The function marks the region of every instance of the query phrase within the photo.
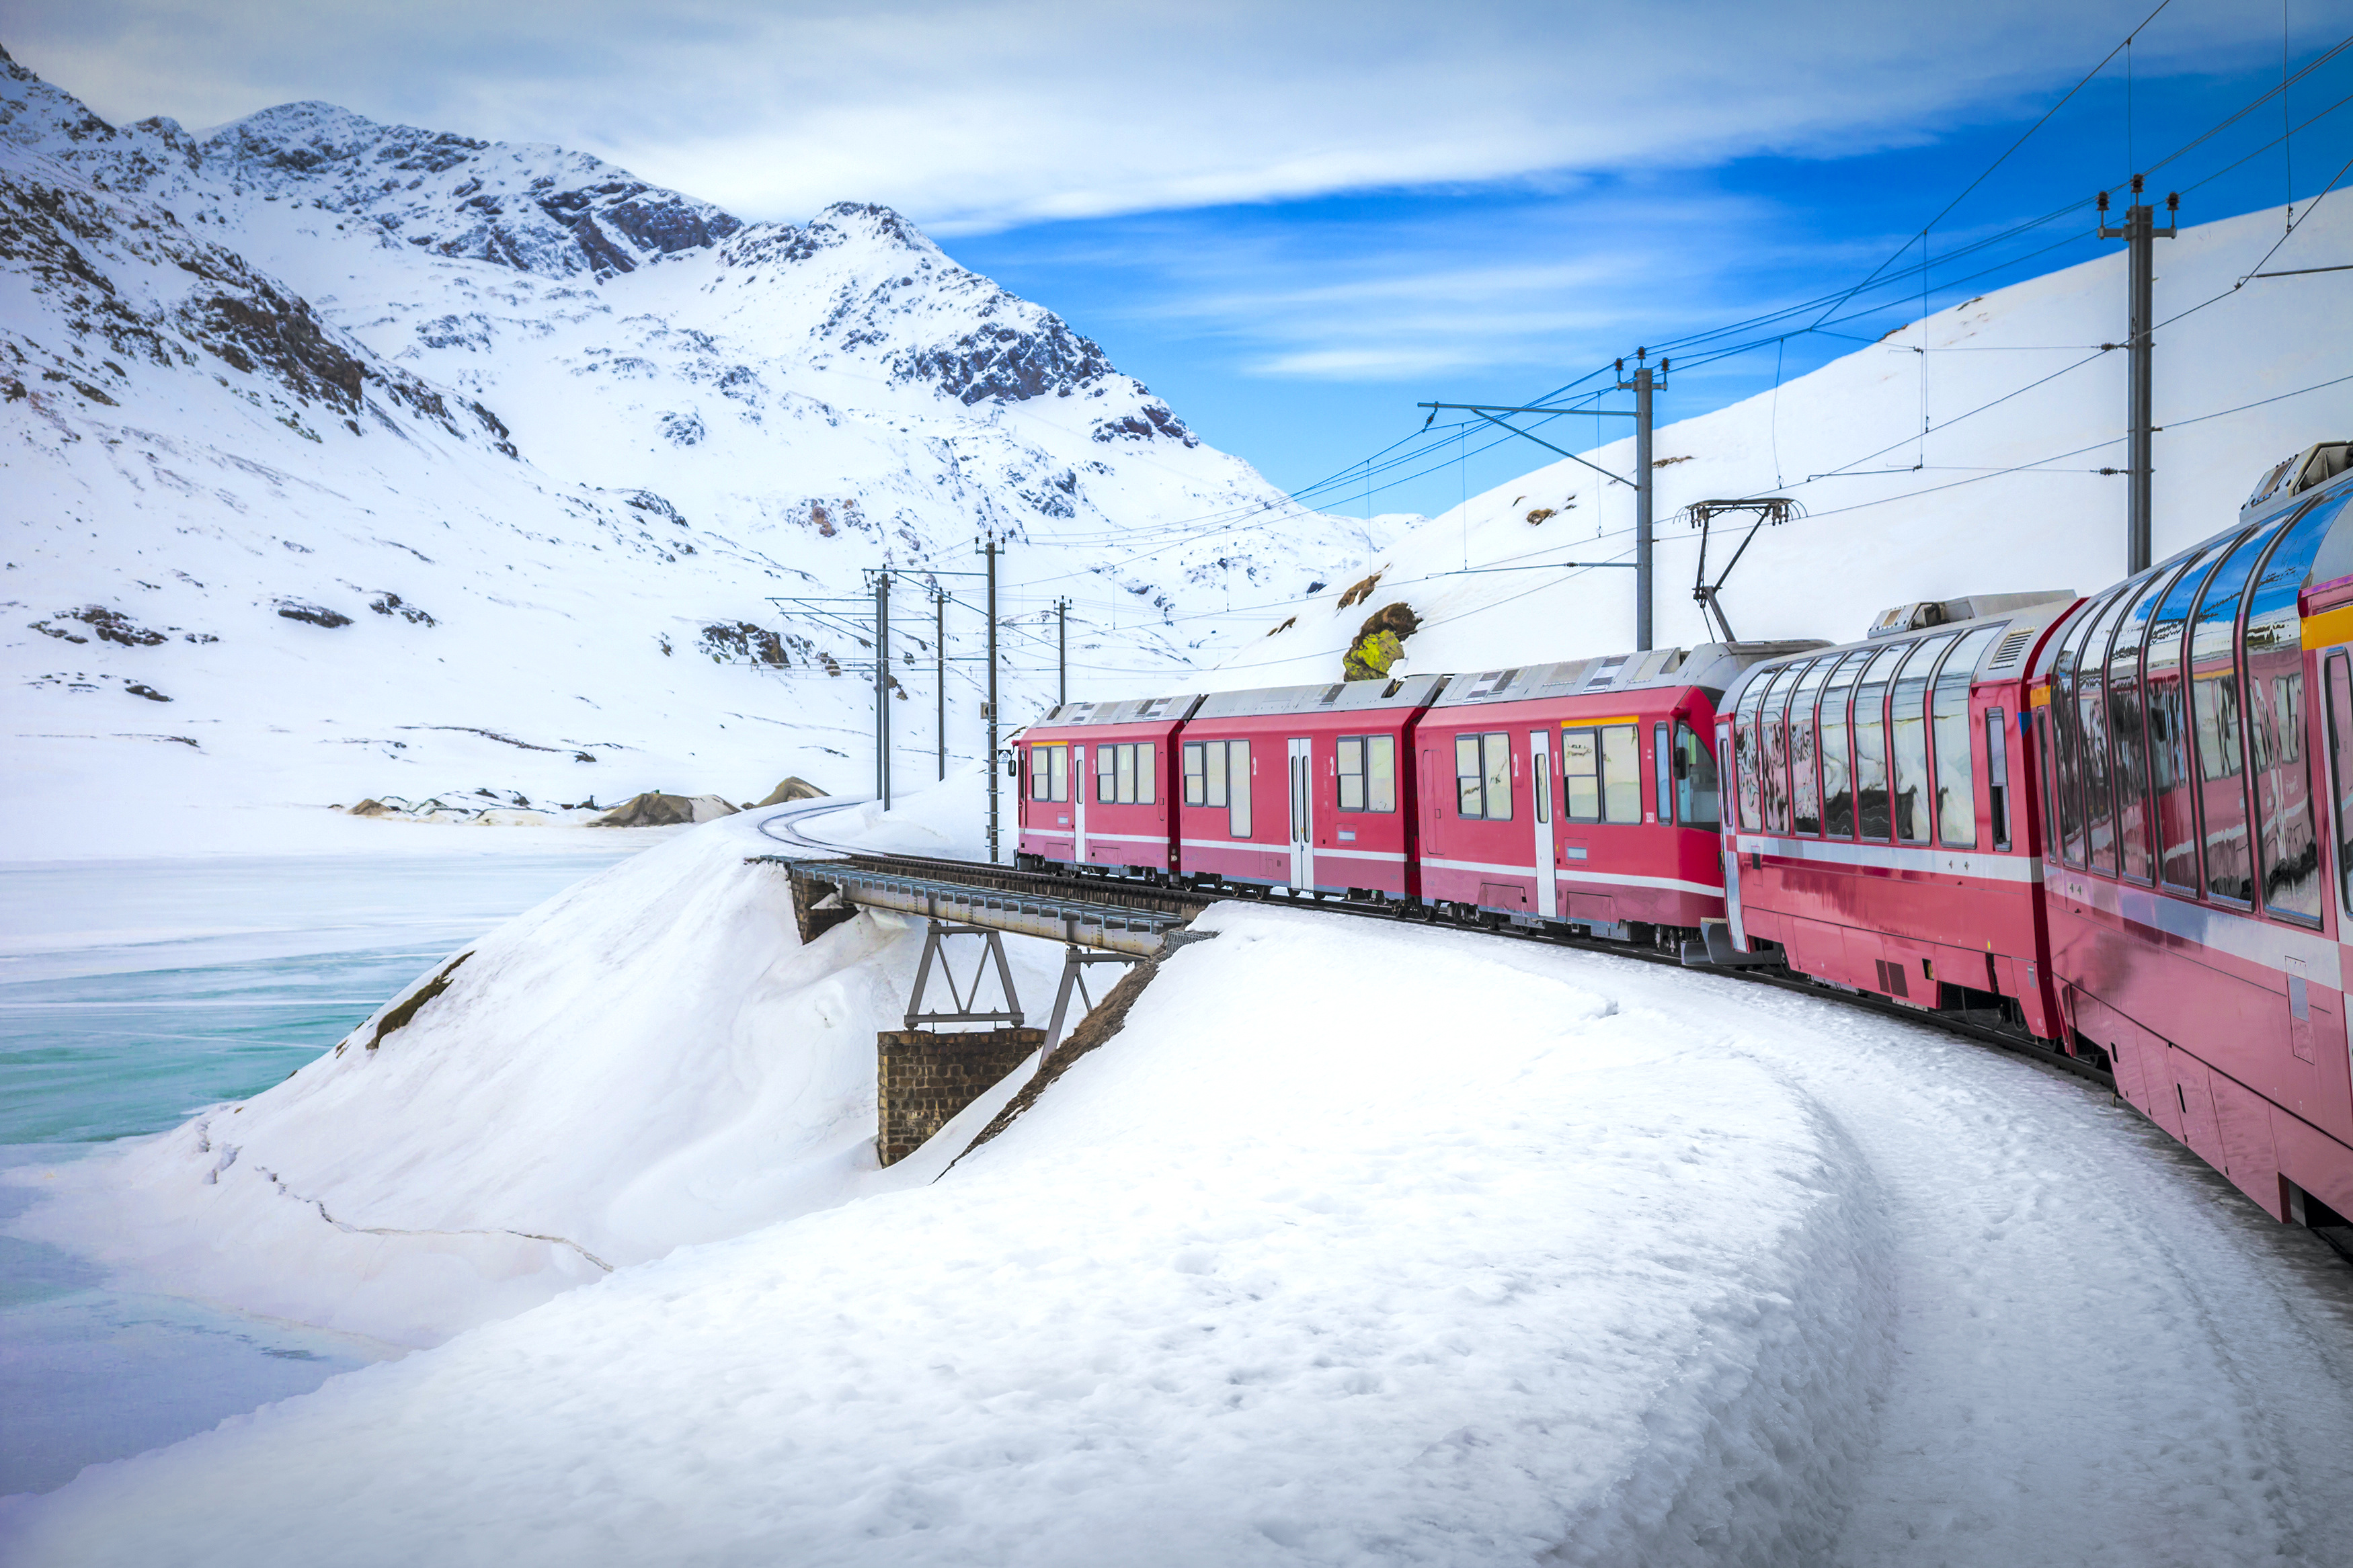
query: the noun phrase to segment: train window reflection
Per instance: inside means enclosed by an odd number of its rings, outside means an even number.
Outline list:
[[[1855,761],[1855,793],[1861,837],[1883,842],[1891,836],[1886,721],[1885,710],[1888,685],[1896,666],[1914,645],[1903,644],[1880,649],[1864,668],[1854,701]]]
[[[2191,626],[2189,650],[2192,714],[2200,767],[2199,800],[2207,896],[2239,903],[2253,903],[2255,889],[2248,826],[2242,741],[2241,681],[2235,630],[2241,599],[2257,559],[2284,518],[2253,533],[2232,551],[2208,581]]]
[[[2243,647],[2260,873],[2264,907],[2275,914],[2316,924],[2320,916],[2317,836],[2313,816],[2310,764],[2305,742],[2307,721],[2298,596],[2321,545],[2347,504],[2341,500],[2316,506],[2285,530],[2248,592]]]
[[[1809,666],[1797,683],[1789,706],[1789,764],[1793,803],[1793,830],[1800,834],[1818,835],[1821,832],[1820,799],[1817,766],[1816,694],[1836,661],[1835,658],[1820,659]]]
[[[1948,652],[1938,669],[1932,695],[1932,713],[1936,755],[1937,830],[1940,842],[1948,847],[1971,848],[1978,842],[1968,705],[1974,672],[1988,646],[2007,627],[2003,622],[1969,632]]]
[[[1766,830],[1784,834],[1790,828],[1788,764],[1787,698],[1803,667],[1792,665],[1778,670],[1766,693],[1759,716],[1762,735],[1760,786]],[[1714,761],[1710,759],[1710,773],[1714,773]]]
[[[1818,744],[1820,759],[1823,834],[1829,837],[1852,837],[1856,831],[1851,742],[1851,702],[1853,687],[1868,652],[1860,650],[1846,657],[1832,672],[1820,698]]]
[[[2090,630],[2077,661],[2076,709],[2083,748],[2081,769],[2088,840],[2087,865],[2112,876],[2117,869],[2115,802],[2109,764],[2111,754],[2109,695],[2106,678],[2110,641],[2116,626],[2138,595],[2139,584],[2132,584],[2116,592]]]
[[[2159,847],[2158,875],[2163,885],[2194,892],[2200,883],[2197,849],[2189,700],[2180,667],[2187,628],[2202,584],[2230,540],[2217,542],[2191,560],[2164,595],[2150,623],[2146,660],[2146,710],[2149,745],[2153,813]]]
[[[1950,634],[1917,643],[1897,676],[1891,701],[1890,747],[1892,768],[1891,796],[1895,837],[1905,843],[1926,842],[1930,836],[1926,804],[1929,797],[1927,714],[1927,693],[1936,661],[1956,638]]]
[[[2116,840],[2121,875],[2145,883],[2152,880],[2153,867],[2148,805],[2147,723],[2141,671],[2142,651],[2159,600],[2176,568],[2170,563],[2144,587],[2117,627],[2108,663],[2107,682],[2110,733],[2113,750],[2112,773],[2116,803]]]

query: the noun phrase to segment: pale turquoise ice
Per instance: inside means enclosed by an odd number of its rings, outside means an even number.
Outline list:
[[[0,1167],[51,1163],[107,1141],[165,1130],[202,1105],[251,1095],[334,1042],[440,955],[639,847],[619,844],[577,849],[364,858],[251,858],[0,867]],[[0,1235],[0,1493],[55,1488],[90,1464],[172,1442],[267,1402],[306,1392],[334,1373],[397,1353],[396,1348],[123,1286],[59,1248]],[[0,1185],[0,1233],[38,1190]]]

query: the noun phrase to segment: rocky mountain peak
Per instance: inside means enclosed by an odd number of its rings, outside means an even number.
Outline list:
[[[404,242],[438,254],[486,261],[551,278],[589,274],[602,280],[666,255],[714,245],[743,227],[740,220],[710,204],[651,184],[598,159],[547,144],[492,142],[458,133],[377,122],[332,104],[309,101],[277,106],[223,127],[204,139],[199,151],[207,172],[229,177],[245,189],[317,201],[328,209],[366,216]]]

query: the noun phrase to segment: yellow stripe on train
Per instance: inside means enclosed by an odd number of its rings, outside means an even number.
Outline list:
[[[2301,641],[2305,648],[2330,647],[2353,640],[2353,605],[2346,605],[2311,616],[2302,622]]]

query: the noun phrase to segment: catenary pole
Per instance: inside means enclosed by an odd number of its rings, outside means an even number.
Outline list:
[[[2168,226],[2159,230],[2154,224],[2154,208],[2138,199],[2144,191],[2144,177],[2136,174],[2130,182],[2134,201],[2126,208],[2122,227],[2107,227],[2108,192],[2099,193],[2100,237],[2124,239],[2127,245],[2128,332],[2126,574],[2147,570],[2153,553],[2153,426],[2154,238],[2175,237],[2178,231],[2178,193],[2168,195]]]
[[[1617,387],[1635,393],[1635,567],[1636,573],[1635,639],[1637,650],[1648,651],[1653,645],[1653,468],[1652,465],[1653,390],[1662,384],[1646,363],[1646,349],[1637,348],[1638,367],[1630,380],[1623,379],[1623,361],[1617,362],[1621,378]],[[1658,375],[1663,375],[1670,363],[1662,358]]]
[[[999,862],[999,766],[997,757],[999,727],[998,713],[998,658],[997,566],[1001,546],[990,535],[982,547],[987,567],[987,697],[985,706],[987,731],[986,763],[988,779],[988,808],[987,839],[990,863]]]
[[[1066,598],[1057,599],[1055,606],[1058,619],[1058,707],[1067,703],[1067,636],[1068,612],[1071,603]]]
[[[889,589],[890,574],[887,568],[875,572],[875,675],[876,795],[886,812],[891,806],[890,728],[889,698]]]
[[[944,621],[945,592],[934,583],[933,589],[935,604],[935,687],[937,706],[936,725],[937,762],[937,779],[944,781],[947,751],[945,737],[946,696],[945,688]]]

